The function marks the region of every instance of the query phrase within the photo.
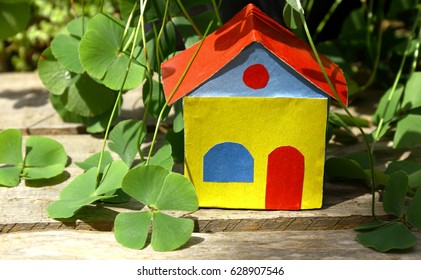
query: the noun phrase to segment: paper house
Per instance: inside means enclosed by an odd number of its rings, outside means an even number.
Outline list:
[[[322,202],[326,133],[330,97],[335,98],[335,94],[331,91],[309,46],[254,6],[250,4],[224,25],[205,39],[202,45],[196,44],[163,63],[162,70],[164,90],[170,105],[183,97],[185,132],[185,174],[195,186],[201,207],[296,210],[302,209],[321,208]],[[347,90],[345,78],[340,68],[322,55],[322,62],[337,91],[342,102],[347,103]],[[190,61],[199,47],[196,58]],[[190,68],[184,73],[190,63]]]

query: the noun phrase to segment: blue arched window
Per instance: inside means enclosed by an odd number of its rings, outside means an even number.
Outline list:
[[[253,182],[254,178],[254,160],[249,151],[241,144],[230,142],[223,142],[225,143],[220,143],[214,146],[204,155],[203,169],[203,180],[206,182]]]

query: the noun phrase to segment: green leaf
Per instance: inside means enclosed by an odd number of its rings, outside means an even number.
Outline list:
[[[410,188],[415,188],[421,186],[421,164],[416,162],[405,160],[401,161],[394,161],[390,163],[385,171],[387,174],[391,174],[397,171],[403,170],[408,176],[408,184]]]
[[[116,190],[120,188],[124,177],[127,173],[129,169],[125,162],[121,160],[116,160],[118,161],[114,161],[105,168],[103,173],[101,182],[95,192],[96,195],[100,195],[109,193]]]
[[[82,162],[75,162],[76,165],[82,169],[86,171],[92,168],[97,168],[98,166],[100,156],[101,152],[98,152],[89,157]],[[102,164],[101,162],[100,172],[103,173],[105,166],[113,162],[113,159],[110,153],[111,152],[105,151],[103,155]]]
[[[52,54],[56,57],[58,62],[66,69],[70,71],[76,73],[81,74],[85,71],[80,63],[78,49],[80,41],[76,38],[69,35],[60,34],[55,37],[51,43]]]
[[[61,218],[68,218],[73,216],[79,209],[96,201],[108,199],[113,197],[114,191],[120,188],[122,180],[128,169],[127,165],[122,161],[115,161],[105,167],[101,182],[96,189],[97,181],[97,168],[93,167],[86,172],[78,176],[61,191],[59,199],[48,206],[47,211],[49,216],[56,219]]]
[[[419,125],[421,122],[421,115],[408,114],[399,121],[397,125],[393,143],[393,148],[410,148],[421,144],[421,126]]]
[[[365,171],[358,162],[350,159],[344,158],[331,158],[326,161],[325,166],[325,172],[327,176],[332,177],[340,178],[361,179],[367,179],[369,178]]]
[[[23,169],[19,166],[1,166],[1,163],[0,166],[0,186],[13,187],[17,186],[20,182],[20,174],[22,170]]]
[[[80,17],[75,19],[74,19],[68,23],[65,30],[59,34],[52,40],[51,45],[51,50],[54,56],[63,67],[68,70],[75,73],[82,74],[84,70],[80,62],[79,55],[79,44],[82,37],[86,28],[87,23],[88,19]]]
[[[143,94],[143,100],[145,104],[149,101],[149,105],[144,107],[148,107],[148,113],[155,119],[157,119],[163,106],[165,105],[166,101],[165,96],[163,92],[162,84],[154,80],[148,79],[145,83],[142,90]],[[165,111],[162,118],[166,118],[170,110],[170,106],[167,106]],[[150,84],[152,81],[152,89]]]
[[[179,174],[173,173],[159,166],[147,165],[149,166],[139,166],[129,171],[123,180],[122,189],[128,194],[139,201],[145,204],[152,211],[148,212],[152,217],[152,248],[159,251],[164,251],[173,250],[185,244],[193,232],[194,224],[192,220],[172,217],[158,211],[163,210],[195,211],[198,207],[198,200],[193,186],[188,179]],[[141,248],[144,246],[149,222],[146,221],[145,212],[141,212],[134,216],[134,214],[126,215],[122,216],[116,224],[115,236],[118,241],[125,246],[131,248]],[[135,231],[133,227],[137,228]]]
[[[27,180],[38,179],[45,179],[55,177],[63,172],[67,162],[67,155],[62,145],[53,139],[41,136],[29,136],[26,141],[26,151],[25,164],[22,177]]]
[[[159,251],[169,251],[174,250],[180,247],[186,243],[189,239],[193,231],[194,227],[194,222],[189,219],[177,218],[158,212],[153,212],[153,229],[152,233],[151,244],[154,250]]]
[[[192,27],[188,20],[185,17],[181,16],[177,16],[172,18],[172,22],[176,27],[182,38],[185,46],[187,48],[193,45],[199,41],[200,41],[200,37]]]
[[[86,198],[91,196],[95,191],[96,183],[97,178],[96,177],[97,172],[96,168],[91,168],[86,172],[79,175],[72,180],[66,187],[62,189],[59,196],[60,200],[82,200]]]
[[[55,219],[62,218],[68,218],[73,216],[78,210],[84,206],[89,204],[99,199],[99,197],[91,196],[95,192],[96,180],[96,170],[97,169],[93,168],[78,176],[63,189],[60,193],[60,199],[50,204],[47,208],[47,212],[50,217]]]
[[[181,132],[184,128],[183,108],[183,105],[181,100],[178,100],[173,106],[175,113],[173,124],[173,130],[176,134],[177,133]]]
[[[64,122],[75,123],[83,123],[85,119],[85,118],[80,116],[65,109],[65,107],[67,100],[67,98],[68,94],[66,90],[62,95],[56,95],[50,92],[49,97],[50,102],[53,107]]]
[[[25,1],[0,1],[0,40],[6,39],[16,34],[25,30],[30,18],[30,5]]]
[[[86,125],[86,129],[88,133],[101,133],[105,131],[107,127],[113,112],[114,106],[111,106],[107,111],[102,114],[93,117],[87,118],[85,118],[84,123]],[[118,104],[112,120],[110,121],[113,123],[116,121],[121,113],[122,102],[121,98],[119,103],[120,104]]]
[[[75,215],[75,213],[83,207],[83,206],[88,205],[99,199],[98,197],[85,197],[87,198],[83,198],[75,200],[58,200],[54,202],[51,203],[47,208],[47,212],[49,217],[55,219],[62,219],[69,218]]]
[[[0,132],[0,167],[2,164],[9,165],[19,165],[23,163],[22,150],[22,134],[20,130],[14,129],[7,129]]]
[[[163,168],[158,166],[139,166],[129,171],[126,175],[123,180],[122,187],[123,191],[130,195],[132,197],[148,206],[153,206],[157,199],[164,183],[165,179],[169,172]]]
[[[291,6],[294,10],[300,13],[304,14],[304,10],[301,4],[301,1],[299,0],[286,0],[286,3]]]
[[[389,251],[393,249],[406,249],[410,248],[416,244],[417,238],[410,232],[406,226],[399,222],[395,222],[372,231],[357,234],[357,239],[360,243],[366,247],[372,248],[380,252],[385,252]]]
[[[44,86],[52,93],[56,95],[61,95],[71,83],[73,74],[69,72],[66,68],[61,65],[53,55],[51,51],[51,48],[47,48],[42,54],[39,60],[38,65],[38,73],[41,80]]]
[[[112,17],[104,14],[98,14],[89,21],[87,31],[81,41],[79,48],[81,63],[83,67],[93,78],[101,80],[105,86],[118,91],[121,87],[129,64],[129,55],[120,48],[124,45],[123,39],[124,29],[123,23]],[[124,90],[136,88],[143,81],[143,77],[146,69],[134,60],[133,60],[130,67],[126,81],[124,85]],[[131,31],[127,37],[130,37]],[[137,53],[141,50],[138,48]]]
[[[379,228],[383,226],[387,225],[391,223],[393,223],[396,221],[386,221],[376,220],[370,223],[360,225],[353,228],[356,231],[371,231]]]
[[[146,127],[141,121],[130,120],[126,120],[120,122],[114,127],[109,136],[109,141],[108,146],[110,150],[118,154],[123,161],[129,166],[131,166],[133,162],[138,151],[138,143],[140,147],[140,145],[144,140],[147,134]]]
[[[403,110],[407,111],[421,106],[421,97],[419,93],[419,89],[421,88],[421,72],[414,72],[410,77],[406,84],[404,96],[402,106]]]
[[[149,164],[152,165],[160,166],[168,170],[169,171],[171,171],[174,164],[174,161],[172,157],[172,148],[170,144],[169,143],[165,143],[155,154],[155,155],[150,158]]]
[[[184,159],[184,130],[181,131],[177,133],[175,133],[173,129],[170,129],[165,136],[165,141],[169,142],[171,145],[172,152],[172,156],[175,161],[180,161],[181,163]]]
[[[152,212],[132,212],[124,213],[124,212],[118,214],[115,220],[114,225],[114,232],[115,238],[119,243],[128,248],[135,249],[140,249],[145,246],[149,231],[149,227],[151,223]]]
[[[408,181],[408,177],[406,173],[402,171],[398,171],[391,174],[390,178],[385,187],[383,199],[383,208],[386,213],[393,214],[398,217],[402,217],[404,209],[406,193],[407,193]]]
[[[85,73],[84,74],[75,76],[69,88],[65,109],[69,111],[84,117],[91,117],[101,115],[111,108],[116,99],[116,92],[109,89],[95,81]]]
[[[169,173],[165,179],[164,184],[155,205],[158,210],[169,210],[190,211],[194,211],[198,209],[198,201],[193,184],[187,179],[183,175],[176,173]]]
[[[384,122],[388,123],[389,122],[395,117],[396,113],[399,108],[401,98],[404,91],[404,86],[402,85],[398,85],[392,97],[390,97],[390,96],[392,89],[388,89],[385,94],[384,94],[380,100],[379,104],[372,118],[374,122],[378,124],[383,117],[384,121]]]
[[[284,21],[289,28],[292,29],[296,29],[303,25],[300,17],[300,12],[293,7],[289,4],[287,4],[284,6],[283,13],[283,17]]]
[[[420,232],[421,230],[421,188],[418,188],[413,199],[412,200],[409,205],[406,213],[406,217],[407,221],[417,228]]]

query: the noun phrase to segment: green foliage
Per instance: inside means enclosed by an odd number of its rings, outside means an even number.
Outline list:
[[[397,171],[392,173],[389,180],[386,184],[384,191],[383,206],[385,212],[395,216],[398,218],[389,222],[377,220],[373,223],[356,227],[355,230],[364,231],[357,235],[357,240],[363,245],[374,249],[380,252],[386,252],[391,250],[411,248],[416,243],[417,239],[415,235],[410,231],[410,225],[415,226],[419,231],[421,224],[421,209],[420,207],[421,191],[418,190],[414,198],[407,204],[408,175],[402,171]]]
[[[372,248],[380,252],[386,252],[395,249],[407,249],[415,245],[417,238],[410,232],[406,226],[399,222],[392,222],[394,223],[387,224],[379,228],[372,231],[360,233],[357,236],[357,240],[362,244],[367,247]]]
[[[154,249],[161,251],[173,250],[183,245],[191,236],[194,225],[192,220],[168,215],[165,211],[195,211],[198,207],[198,201],[192,184],[184,176],[171,172],[174,164],[173,154],[183,158],[178,149],[183,147],[182,140],[183,123],[181,102],[176,103],[174,128],[178,136],[170,137],[158,150],[154,150],[158,129],[154,134],[147,158],[143,154],[141,147],[147,134],[145,122],[147,117],[158,119],[156,129],[160,126],[160,121],[166,118],[170,110],[164,97],[160,71],[160,63],[176,53],[177,34],[181,34],[183,42],[196,43],[211,28],[215,28],[219,25],[209,23],[215,12],[207,9],[198,15],[191,17],[186,10],[212,1],[148,1],[145,7],[139,5],[139,1],[120,0],[121,19],[109,13],[100,13],[70,21],[54,39],[49,47],[44,52],[38,70],[41,79],[50,92],[50,101],[63,120],[88,124],[88,132],[105,132],[102,150],[76,165],[83,169],[83,173],[72,180],[62,191],[58,200],[49,205],[47,211],[49,216],[56,219],[65,219],[73,216],[83,207],[98,201],[116,203],[127,201],[130,197],[146,205],[146,211],[121,213],[115,219],[115,236],[118,242],[129,248],[139,249],[144,247],[152,224],[151,244]],[[120,112],[122,100],[126,91],[137,87],[143,84],[143,100],[146,108],[143,120],[126,120],[115,123]],[[186,30],[179,30],[175,18],[184,20]],[[110,152],[115,153],[122,160],[114,160]],[[145,23],[149,23],[149,28],[145,29]],[[188,32],[195,31],[195,36]]]
[[[0,132],[0,185],[9,187],[13,187],[18,185],[21,179],[28,180],[48,179],[60,175],[64,170],[67,160],[67,156],[62,145],[54,140],[46,137],[38,136],[29,136],[26,140],[26,147],[25,158],[22,154],[22,133],[16,129],[7,129]]]
[[[113,197],[116,190],[120,188],[124,175],[127,173],[128,169],[127,165],[121,160],[117,160],[107,165],[102,173],[102,177],[98,183],[97,172],[97,168],[93,167],[84,173],[78,176],[68,185],[61,191],[59,199],[48,206],[47,210],[48,214],[51,218],[60,219],[72,217],[79,209],[96,201]]]
[[[131,166],[138,152],[140,152],[140,145],[144,140],[146,136],[146,127],[143,122],[139,122],[132,120],[126,120],[118,123],[110,133],[108,146],[110,150],[118,154],[123,161],[129,166]]]
[[[194,188],[190,181],[180,174],[170,172],[162,167],[150,165],[137,167],[128,172],[123,181],[122,188],[126,193],[146,206],[148,208],[143,212],[120,213],[116,218],[114,228],[116,240],[124,246],[133,249],[139,249],[145,246],[150,225],[152,223],[152,229],[151,244],[153,249],[159,251],[166,251],[173,250],[178,248],[187,242],[194,228],[194,222],[189,219],[173,217],[162,212],[167,210],[186,211],[196,211],[198,207],[198,202]]]
[[[98,14],[88,22],[87,30],[80,43],[80,60],[83,67],[91,77],[102,81],[105,86],[116,91],[120,89],[127,70],[127,78],[124,84],[124,89],[127,90],[135,88],[142,82],[145,69],[138,63],[134,62],[128,70],[130,56],[123,47],[127,43],[127,39],[134,35],[131,29],[125,31],[124,23],[109,15],[102,14]],[[137,57],[140,51],[139,48],[134,56]]]
[[[5,39],[14,35],[19,32],[23,31],[28,23],[30,18],[30,9],[29,0],[18,0],[14,1],[6,0],[0,0],[0,39]]]

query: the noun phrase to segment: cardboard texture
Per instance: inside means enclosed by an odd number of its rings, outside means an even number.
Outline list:
[[[162,64],[164,89],[167,99],[173,94],[170,104],[183,97],[185,132],[185,174],[195,186],[201,207],[294,210],[320,208],[322,204],[326,133],[329,99],[333,96],[308,46],[294,35],[250,4],[222,27],[207,37],[177,91],[173,92],[176,85],[198,45],[195,45]],[[339,67],[323,56],[323,63],[337,90],[342,101],[347,104],[347,91],[345,79]]]

